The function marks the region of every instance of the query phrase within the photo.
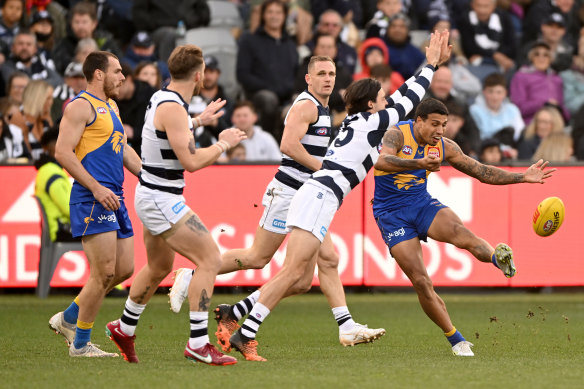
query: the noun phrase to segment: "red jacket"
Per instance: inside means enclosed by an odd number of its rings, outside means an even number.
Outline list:
[[[379,38],[373,37],[365,40],[360,46],[358,54],[358,58],[360,62],[362,71],[353,75],[353,80],[357,80],[370,77],[370,69],[365,60],[367,50],[372,47],[378,47],[382,51],[384,58],[384,63],[389,65],[389,51],[384,41]],[[391,88],[390,93],[395,92],[405,81],[403,77],[398,72],[392,71],[391,78]]]

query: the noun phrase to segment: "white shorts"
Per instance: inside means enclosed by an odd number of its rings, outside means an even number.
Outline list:
[[[322,242],[324,239],[339,205],[337,198],[331,190],[325,186],[317,182],[309,181],[298,190],[291,203],[288,215],[287,228],[296,227],[310,232]]]
[[[168,230],[191,210],[186,204],[183,196],[149,189],[143,186],[138,183],[135,194],[135,208],[136,212],[144,226],[154,235],[158,235]]]
[[[297,190],[286,185],[274,178],[268,185],[263,195],[262,204],[264,207],[264,211],[259,223],[259,226],[268,231],[280,234],[286,234],[290,232],[290,230],[286,225],[287,216],[291,201],[297,192]]]

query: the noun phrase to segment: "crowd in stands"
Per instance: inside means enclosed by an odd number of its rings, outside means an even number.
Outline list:
[[[0,163],[32,163],[46,159],[42,135],[57,133],[63,109],[86,85],[81,64],[91,51],[108,50],[120,58],[126,79],[117,102],[130,145],[140,154],[142,124],[150,96],[170,80],[166,60],[178,41],[204,46],[205,42],[189,41],[188,31],[212,27],[229,29],[238,45],[232,67],[215,51],[205,55],[205,77],[202,91],[189,103],[189,114],[199,115],[209,102],[219,98],[227,100],[223,115],[214,124],[194,129],[197,147],[212,146],[221,130],[235,125],[247,133],[248,139],[221,157],[221,162],[260,161],[279,161],[281,154],[279,148],[286,112],[297,95],[305,89],[306,68],[311,55],[329,55],[336,64],[336,82],[329,106],[335,127],[345,118],[344,91],[352,81],[367,77],[378,79],[388,95],[425,65],[424,49],[431,31],[449,29],[453,53],[450,62],[437,70],[427,95],[445,102],[450,114],[444,136],[455,140],[466,154],[488,163],[544,158],[554,161],[584,160],[584,0],[163,0],[1,0],[0,7]],[[228,2],[239,19],[231,26],[217,26],[213,3]],[[225,85],[230,76],[235,80],[235,89]]]

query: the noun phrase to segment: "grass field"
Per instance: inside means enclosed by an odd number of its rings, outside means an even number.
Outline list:
[[[260,354],[268,359],[267,363],[247,362],[236,352],[239,363],[233,366],[217,367],[190,363],[182,355],[189,332],[187,309],[177,315],[169,311],[166,296],[156,295],[141,318],[137,333],[137,351],[142,363],[132,366],[121,359],[72,359],[68,357],[64,340],[50,331],[47,325],[50,316],[68,305],[72,297],[54,296],[42,301],[32,296],[0,295],[0,388],[7,388],[280,388],[569,388],[584,387],[584,294],[527,294],[514,292],[489,294],[443,294],[455,325],[474,345],[475,358],[458,358],[451,355],[449,344],[440,331],[423,313],[413,293],[348,294],[348,303],[354,318],[371,326],[387,328],[388,334],[375,343],[345,348],[338,343],[338,329],[324,297],[320,294],[310,294],[284,300],[264,323],[258,337]],[[104,335],[105,322],[120,317],[125,299],[107,298],[95,325],[92,340],[110,352],[118,349]],[[215,295],[211,304],[236,302],[242,295]],[[214,342],[215,320],[210,320],[210,336]]]

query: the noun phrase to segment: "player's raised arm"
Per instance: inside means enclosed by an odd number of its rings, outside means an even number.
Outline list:
[[[305,148],[300,141],[304,136],[311,123],[314,123],[318,118],[318,108],[311,102],[307,100],[296,103],[290,110],[286,122],[280,146],[281,151],[292,159],[313,171],[319,170],[323,163],[307,152]]]
[[[246,137],[242,130],[233,128],[225,130],[220,134],[218,143],[206,148],[196,149],[194,137],[189,128],[189,118],[184,108],[178,104],[167,103],[159,106],[156,113],[155,123],[159,123],[162,131],[163,129],[166,133],[170,144],[177,158],[186,171],[193,172],[209,165],[215,162],[221,154],[237,144]]]
[[[445,159],[456,169],[484,183],[495,185],[502,185],[520,183],[544,183],[552,174],[556,169],[546,169],[548,162],[541,160],[532,165],[523,173],[514,173],[492,166],[483,164],[475,160],[464,154],[458,145],[450,139],[444,138],[445,154]]]
[[[67,172],[78,182],[93,193],[95,199],[103,205],[108,210],[117,210],[120,205],[118,197],[109,189],[100,184],[83,166],[73,151],[77,146],[85,130],[87,124],[94,120],[96,113],[88,102],[83,99],[76,99],[67,105],[60,124],[59,135],[56,145],[55,152],[55,157]]]
[[[429,171],[438,171],[440,168],[440,159],[433,155],[429,155],[421,159],[404,159],[397,156],[397,153],[402,149],[404,142],[403,133],[395,127],[391,127],[384,135],[382,142],[382,148],[380,151],[380,155],[374,167],[378,170],[389,172],[396,172],[420,169],[425,169]]]

